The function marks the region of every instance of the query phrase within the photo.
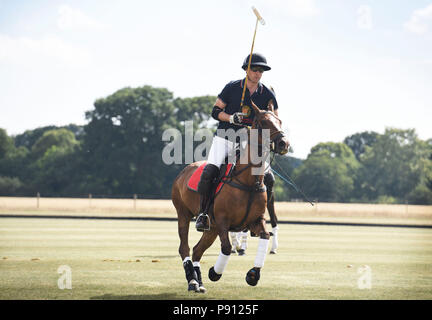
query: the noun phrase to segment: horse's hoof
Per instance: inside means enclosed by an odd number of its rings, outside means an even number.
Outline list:
[[[237,251],[239,256],[241,256],[245,255],[245,250],[244,249],[240,249],[238,250]]]
[[[247,274],[245,279],[248,284],[252,286],[256,286],[260,278],[260,269],[254,268],[252,268]]]
[[[209,269],[209,273],[208,276],[211,281],[217,281],[221,278],[222,274],[220,274],[220,275],[215,272],[214,267],[212,267]]]
[[[278,252],[276,250],[272,250],[271,249],[270,254],[275,254]]]
[[[205,287],[201,286],[199,286],[199,292],[202,293],[206,293],[206,291],[207,291]]]
[[[200,292],[199,287],[199,285],[197,281],[193,279],[189,282],[188,287],[188,291]]]

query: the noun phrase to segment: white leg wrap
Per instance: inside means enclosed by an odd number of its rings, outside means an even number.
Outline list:
[[[259,239],[258,248],[255,260],[255,262],[254,266],[258,268],[262,268],[264,265],[264,263],[266,256],[269,243],[269,240],[267,239]]]
[[[278,229],[279,229],[277,225],[276,227],[272,228],[273,237],[272,240],[272,246],[271,251],[276,251],[278,247]]]
[[[222,274],[227,266],[230,255],[224,255],[221,251],[214,267],[215,272],[218,274]]]
[[[198,261],[194,261],[193,264],[194,267],[200,267],[200,262]]]
[[[232,249],[238,249],[236,248],[240,247],[238,239],[238,233],[236,232],[230,232],[232,247]]]
[[[246,250],[247,248],[247,237],[248,233],[246,232],[240,232],[241,248],[241,249]]]
[[[183,264],[187,261],[189,260],[192,261],[190,257],[186,257],[183,261]]]

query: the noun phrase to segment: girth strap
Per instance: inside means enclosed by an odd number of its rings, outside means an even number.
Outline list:
[[[230,229],[230,231],[238,232],[242,230],[242,226],[248,217],[255,193],[267,192],[266,191],[266,187],[264,184],[260,185],[257,179],[255,186],[249,186],[237,183],[231,180],[226,182],[228,183],[228,184],[234,187],[244,191],[249,192],[248,202],[247,205],[246,212],[242,220],[238,226]]]

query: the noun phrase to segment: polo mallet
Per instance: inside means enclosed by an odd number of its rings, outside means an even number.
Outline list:
[[[253,38],[252,45],[247,68],[247,74],[249,73],[250,67],[253,51],[256,34],[258,25],[258,21],[259,22],[263,25],[265,25],[265,21],[264,20],[259,13],[256,8],[252,6],[252,9],[257,19],[256,22],[254,34]],[[244,102],[244,98],[247,85],[247,77],[246,75],[245,83],[243,89],[241,100],[240,108],[243,106]]]

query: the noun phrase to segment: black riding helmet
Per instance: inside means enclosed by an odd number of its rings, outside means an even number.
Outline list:
[[[265,57],[261,54],[257,53],[253,53],[252,56],[251,63],[250,67],[257,66],[263,67],[265,71],[267,71],[271,69],[271,67],[267,65],[267,61]],[[249,56],[251,55],[248,55],[245,59],[242,66],[243,69],[246,70],[249,62]]]

